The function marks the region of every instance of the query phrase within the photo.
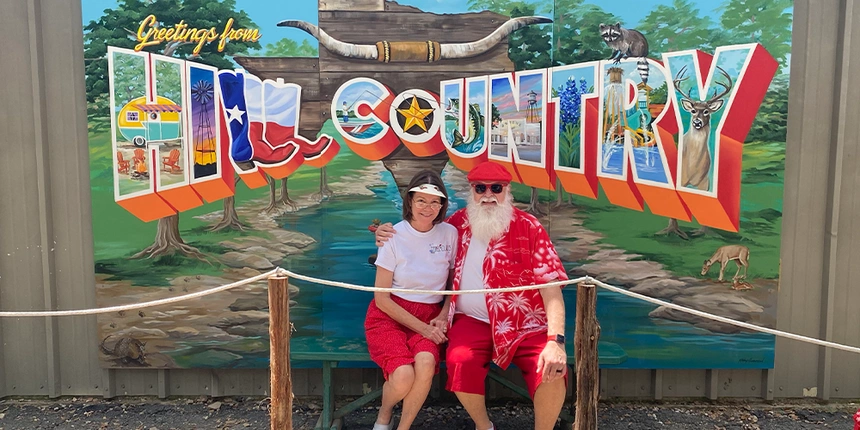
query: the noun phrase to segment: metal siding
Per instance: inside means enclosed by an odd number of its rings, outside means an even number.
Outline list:
[[[255,393],[259,395],[270,393],[270,383],[267,369],[244,369],[240,370],[225,370],[215,372],[219,383],[219,388],[222,396],[246,395],[249,393]],[[292,384],[295,386],[295,380]],[[295,387],[293,391],[296,392]]]
[[[833,341],[850,345],[860,346],[860,315],[857,311],[860,307],[860,291],[852,281],[860,280],[860,269],[855,267],[856,257],[860,256],[860,223],[855,221],[860,209],[860,181],[860,166],[858,166],[858,152],[860,144],[857,138],[860,133],[860,102],[860,88],[852,81],[860,72],[860,63],[848,59],[860,58],[860,33],[851,22],[855,23],[860,22],[860,6],[849,6],[844,39],[845,51],[848,55],[843,64],[843,74],[851,79],[843,85],[845,104],[839,137],[844,147],[839,161],[842,165],[842,178],[839,196],[838,216],[836,254],[834,258],[836,267],[833,336]],[[860,355],[836,350],[832,354],[832,370],[833,380],[829,394],[833,398],[855,398],[860,396]]]
[[[53,300],[61,310],[95,305],[86,130],[80,0],[59,0],[50,4],[33,0],[0,1],[0,40],[12,41],[2,48],[7,79],[0,82],[0,125],[5,153],[0,162],[0,277],[0,310],[42,309]],[[828,194],[828,177],[835,172],[832,158],[836,142],[833,118],[840,114],[834,101],[843,76],[858,76],[858,63],[845,60],[841,76],[837,76],[839,51],[841,12],[848,0],[796,0],[794,7],[789,129],[787,145],[782,250],[782,267],[777,328],[819,338],[827,316],[821,313],[826,278],[827,209],[835,197]],[[269,391],[267,370],[168,370],[131,369],[103,372],[98,362],[95,318],[65,318],[57,320],[60,392],[64,395],[84,395],[114,391],[118,395],[263,395]],[[857,162],[860,109],[860,89],[847,85],[844,93],[842,175],[837,210],[839,238],[834,256],[837,267],[831,317],[833,341],[860,346],[860,292],[854,285],[860,277],[860,270],[850,265],[860,253],[860,232],[853,220],[860,211],[860,167]],[[48,395],[50,331],[43,318],[0,320],[0,395]],[[659,374],[660,387],[653,386],[655,372],[647,370],[609,370],[602,370],[601,391],[605,397],[697,397],[706,395],[709,373],[703,370],[662,370]],[[807,388],[819,385],[820,348],[778,338],[776,354],[775,397],[800,397]],[[765,371],[721,369],[714,374],[718,397],[761,397]],[[837,351],[832,356],[832,397],[860,397],[860,357]],[[335,370],[336,392],[353,396],[381,385],[379,372],[371,369]],[[293,382],[295,395],[321,395],[321,370],[295,369]],[[846,26],[844,44],[850,58],[860,58],[860,33]],[[40,152],[45,162],[40,179],[38,168]],[[854,23],[858,21],[858,7],[851,8]],[[43,244],[55,245],[54,251],[44,251]],[[40,192],[50,200],[40,202]],[[494,388],[500,394],[509,390]]]
[[[682,370],[664,371],[662,381],[664,398],[679,397],[704,397],[706,386],[706,370],[700,369],[693,369],[689,370]]]
[[[136,396],[143,395],[154,396],[158,395],[157,384],[158,375],[157,370],[141,369],[131,369],[129,370],[118,370],[114,372],[114,388],[117,396]]]
[[[30,22],[33,18],[28,1],[21,1],[11,4],[4,4],[0,10],[0,37],[4,40],[22,40],[26,42],[4,45],[4,65],[7,76],[23,78],[5,81],[0,96],[3,101],[0,129],[4,130],[4,159],[0,166],[5,174],[3,195],[4,203],[0,209],[0,235],[3,239],[0,257],[4,282],[0,302],[5,309],[40,309],[45,305],[42,287],[42,258],[40,250],[40,209],[36,154],[32,147],[37,143],[35,114],[37,109],[33,92],[35,86],[32,79],[22,79],[35,75],[33,68],[34,36],[30,30]],[[6,376],[7,394],[21,395],[30,394],[47,394],[46,365],[45,323],[44,319],[25,318],[3,321],[3,337],[7,347],[3,348]]]
[[[601,376],[605,375],[601,381],[601,398],[614,397],[647,398],[651,397],[652,387],[651,371],[646,369],[601,369]]]
[[[80,1],[53,2],[42,10],[42,21],[52,25],[40,25],[44,41],[46,77],[63,75],[67,79],[45,79],[45,107],[51,126],[48,133],[52,210],[51,218],[54,236],[48,244],[54,257],[56,300],[58,309],[78,309],[95,307],[95,301],[89,173],[89,157],[86,121],[86,98],[84,86],[84,63],[82,54],[83,48]],[[60,357],[79,357],[75,360],[59,360],[61,392],[68,395],[98,394],[102,370],[98,363],[96,317],[66,317],[57,319]]]
[[[830,126],[833,113],[834,77],[833,65],[836,60],[836,48],[833,42],[838,36],[838,29],[832,24],[839,21],[839,0],[817,1],[795,1],[795,14],[791,71],[789,120],[786,153],[784,213],[781,246],[782,268],[778,308],[777,329],[814,337],[820,336],[821,284],[823,277],[824,229],[826,218],[827,173],[829,169]],[[818,347],[778,338],[776,345],[776,397],[802,397],[804,388],[817,387]]]
[[[307,376],[306,376],[308,383],[308,390],[303,395],[322,396],[322,369],[302,369]],[[361,370],[355,369],[356,373]]]
[[[717,395],[721,398],[731,397],[744,398],[759,398],[763,396],[762,387],[762,371],[757,369],[720,369],[718,377]]]

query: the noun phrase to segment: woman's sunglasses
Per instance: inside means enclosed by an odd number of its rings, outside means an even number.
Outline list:
[[[474,189],[477,194],[484,194],[488,188],[488,184],[475,184]],[[495,194],[500,194],[504,187],[502,184],[493,184],[489,185],[490,190]]]

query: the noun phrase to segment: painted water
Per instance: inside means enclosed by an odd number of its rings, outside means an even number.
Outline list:
[[[772,336],[764,334],[740,334],[730,335],[714,334],[687,324],[649,318],[648,314],[656,306],[611,292],[599,291],[597,309],[601,329],[601,340],[618,344],[628,356],[624,363],[606,367],[627,368],[726,368],[730,362],[732,368],[762,368],[773,362]],[[367,259],[377,251],[372,233],[366,229],[374,217],[390,223],[400,220],[400,198],[390,174],[382,173],[387,186],[373,189],[375,198],[338,198],[284,217],[284,228],[304,232],[319,241],[318,247],[285,263],[285,267],[292,271],[326,279],[372,287],[376,269]],[[297,330],[294,334],[294,345],[300,345],[302,337],[321,337],[363,339],[364,316],[372,293],[316,285],[295,280],[301,291],[291,315]],[[571,339],[574,332],[575,287],[564,289],[567,312],[567,332]],[[466,202],[454,196],[451,213]],[[568,262],[566,266],[569,270],[579,264]]]
[[[659,150],[656,146],[633,147],[632,149],[638,178],[663,183],[667,183],[667,176],[663,164]],[[602,172],[612,174],[621,175],[623,165],[625,161],[625,153],[622,145],[616,144],[604,144],[602,148],[603,163],[602,168]]]
[[[626,359],[620,364],[602,366],[608,368],[770,368],[773,362],[773,336],[765,334],[715,334],[688,324],[649,318],[648,313],[655,309],[654,305],[603,290],[598,290],[597,315],[601,325],[601,341],[616,344],[626,353]],[[401,219],[400,197],[391,175],[383,171],[382,178],[386,185],[373,188],[374,197],[340,196],[280,218],[284,229],[302,232],[314,238],[318,244],[303,254],[294,256],[280,265],[290,271],[319,278],[364,286],[373,286],[376,268],[368,261],[377,251],[373,235],[367,228],[374,218],[394,223]],[[290,279],[302,291],[295,299],[299,304],[291,308],[291,319],[296,329],[291,342],[293,351],[324,338],[329,344],[352,348],[364,339],[364,318],[372,293],[327,286]],[[567,312],[566,332],[571,340],[567,347],[571,352],[574,329],[576,299],[575,286],[563,289]],[[269,358],[266,352],[248,353],[232,364],[243,367],[267,367]],[[212,345],[201,343],[184,345],[188,348],[170,355],[179,358],[199,353]],[[449,213],[466,204],[462,199],[453,196]],[[565,262],[567,270],[580,266],[578,262]],[[184,365],[206,367],[206,363],[193,363],[182,360]],[[313,366],[313,363],[294,363],[294,367]],[[374,363],[366,363],[365,367],[375,367]],[[454,189],[447,181],[448,189]]]

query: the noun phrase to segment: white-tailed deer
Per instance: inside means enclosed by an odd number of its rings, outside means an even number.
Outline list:
[[[722,283],[726,266],[728,262],[734,260],[738,269],[732,280],[738,279],[740,270],[742,266],[744,270],[743,279],[747,274],[747,270],[749,263],[749,249],[741,245],[727,245],[718,248],[710,258],[704,261],[702,268],[701,275],[706,276],[710,268],[715,262],[720,262],[720,270],[718,280]]]
[[[673,80],[674,86],[682,94],[681,107],[691,114],[689,130],[683,135],[683,147],[681,151],[682,162],[681,171],[681,187],[691,186],[696,189],[708,191],[710,187],[710,177],[711,155],[708,148],[711,126],[711,115],[723,107],[724,103],[723,98],[730,93],[733,85],[731,77],[724,69],[717,67],[722,76],[726,78],[728,82],[716,81],[716,84],[722,86],[723,90],[709,99],[703,101],[691,99],[689,90],[685,93],[679,85],[686,80],[686,67],[684,65]]]

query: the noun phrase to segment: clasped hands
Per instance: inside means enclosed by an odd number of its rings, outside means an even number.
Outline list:
[[[446,334],[448,324],[446,316],[440,315],[433,319],[426,327],[423,333],[421,333],[424,337],[432,341],[437,344],[441,344],[448,341]]]

